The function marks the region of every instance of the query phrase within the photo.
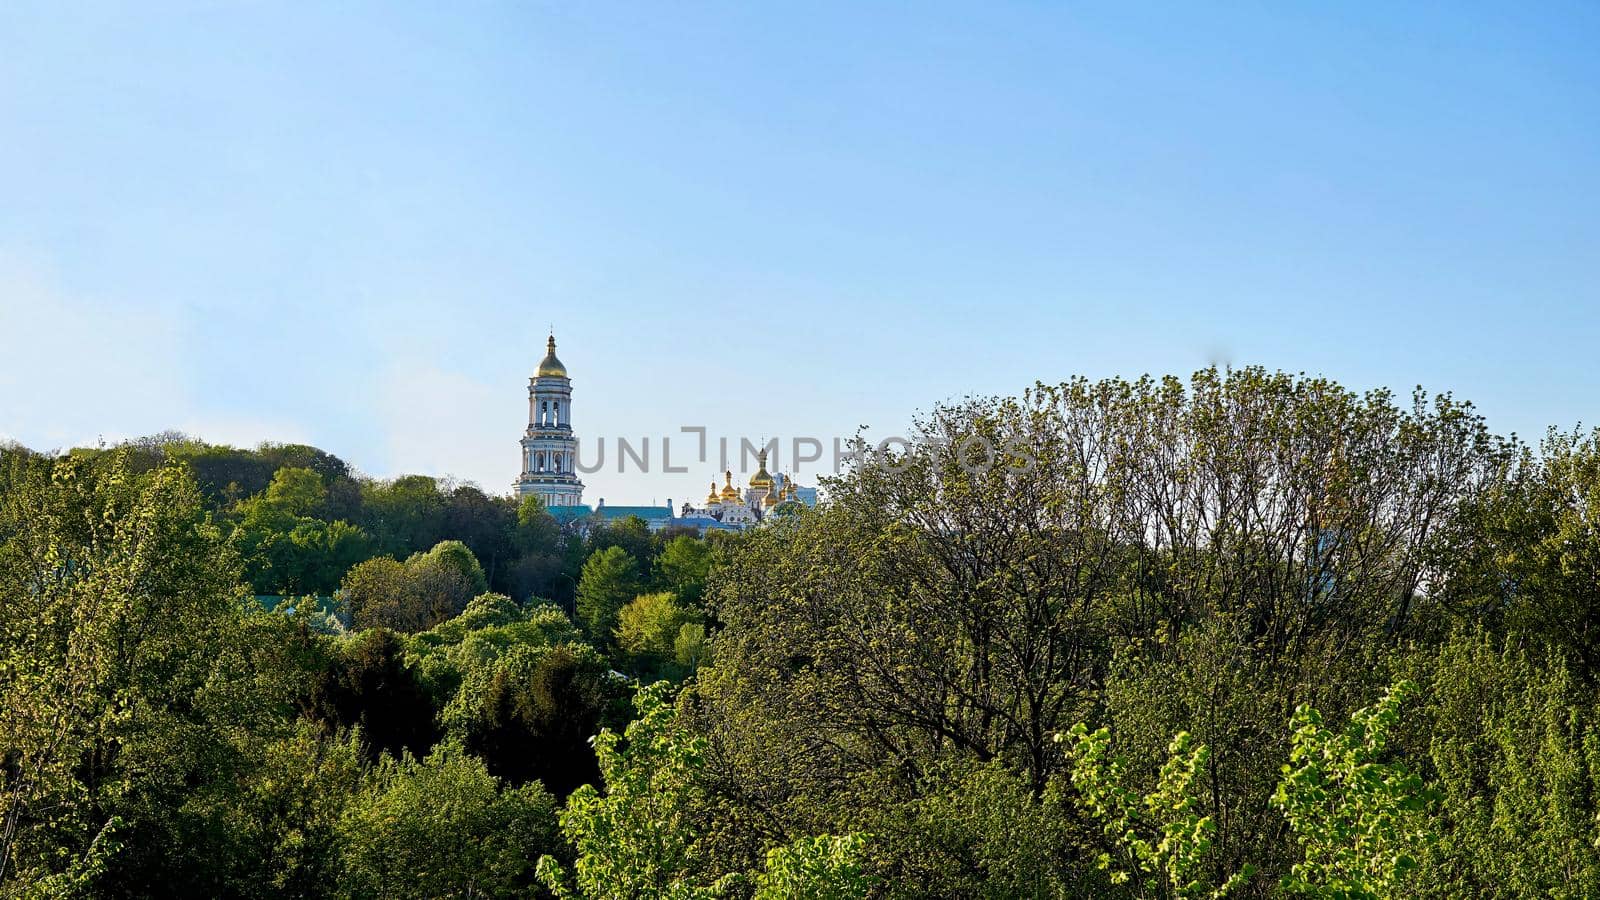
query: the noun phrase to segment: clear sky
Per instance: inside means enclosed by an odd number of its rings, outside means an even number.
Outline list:
[[[575,384],[574,422],[585,438],[654,437],[701,424],[714,436],[895,434],[918,408],[964,393],[1015,393],[1037,379],[1190,371],[1213,361],[1327,374],[1353,387],[1446,390],[1475,402],[1499,431],[1600,423],[1600,9],[1587,3],[1130,4],[266,3],[12,3],[0,5],[0,434],[41,449],[181,429],[216,442],[311,441],[371,474],[450,473],[504,493],[517,473],[526,385],[552,323]],[[716,461],[683,475],[594,473],[586,497],[616,504],[702,496]]]

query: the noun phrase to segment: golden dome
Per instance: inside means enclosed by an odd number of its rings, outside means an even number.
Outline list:
[[[767,456],[767,451],[763,449],[758,452],[758,472],[751,478],[749,483],[751,488],[770,488],[773,484],[773,479],[765,468]]]
[[[733,487],[731,479],[731,470],[725,472],[726,483],[721,492],[721,500],[730,502],[738,500],[739,494],[737,490]]]
[[[769,508],[776,505],[779,501],[779,497],[775,486],[769,482],[767,486],[767,491],[762,499],[763,505]]]
[[[552,333],[548,339],[546,356],[540,363],[536,373],[537,377],[556,377],[565,378],[569,376],[564,365],[557,357],[555,351],[556,344]]]
[[[710,490],[706,502],[708,506],[717,505],[720,501],[720,500],[714,480],[710,484]]]

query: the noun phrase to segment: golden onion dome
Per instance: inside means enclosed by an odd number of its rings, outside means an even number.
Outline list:
[[[725,472],[726,483],[721,492],[721,498],[725,501],[737,501],[739,494],[737,490],[733,487],[731,477],[731,470]]]
[[[706,502],[708,506],[718,504],[720,500],[714,480],[710,484],[710,490]]]
[[[765,468],[767,456],[766,450],[762,449],[758,454],[758,472],[751,478],[749,483],[752,488],[767,488],[773,485],[773,480],[771,476]]]
[[[767,491],[763,497],[762,502],[765,507],[770,507],[774,506],[779,502],[779,498],[776,487],[769,483],[767,486]]]
[[[541,362],[537,370],[537,377],[556,377],[565,378],[569,376],[564,365],[557,357],[555,351],[556,344],[552,333],[548,339],[546,356]]]

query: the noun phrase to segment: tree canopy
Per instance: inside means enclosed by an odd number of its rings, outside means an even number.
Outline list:
[[[0,896],[661,897],[1594,897],[1600,886],[1600,433],[1553,431],[1535,447],[1491,433],[1469,405],[1447,396],[1354,393],[1327,379],[1248,368],[1173,378],[1041,384],[1014,398],[971,398],[932,407],[903,446],[861,449],[851,468],[823,482],[823,503],[739,535],[654,532],[639,521],[559,523],[540,505],[421,475],[374,481],[318,448],[280,444],[239,451],[170,435],[56,456],[0,449]]]

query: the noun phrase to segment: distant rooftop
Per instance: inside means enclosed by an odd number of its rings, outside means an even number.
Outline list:
[[[546,507],[547,511],[560,523],[564,524],[593,515],[594,510],[586,505],[577,505],[575,506],[556,506]]]
[[[666,506],[615,506],[607,505],[602,502],[597,511],[602,518],[608,521],[634,516],[647,521],[672,518],[672,510]]]

